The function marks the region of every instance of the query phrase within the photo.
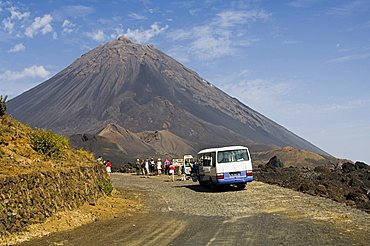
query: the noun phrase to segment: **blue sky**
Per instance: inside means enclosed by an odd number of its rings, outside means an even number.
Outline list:
[[[0,1],[0,94],[14,97],[53,76],[83,54],[99,45],[124,35],[137,42],[145,44],[149,43],[175,58],[207,80],[251,107],[326,151],[337,157],[370,162],[370,0],[341,1],[319,0],[297,0],[275,1],[252,0],[240,1],[156,1],[152,0],[130,1]]]

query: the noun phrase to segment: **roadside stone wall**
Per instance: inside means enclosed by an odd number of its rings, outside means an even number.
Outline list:
[[[65,170],[37,172],[15,176],[0,177],[0,235],[22,230],[26,225],[43,222],[46,218],[59,211],[70,210],[78,207],[86,202],[94,203],[97,198],[103,195],[102,186],[111,184],[103,165],[97,165],[94,167],[78,167]]]

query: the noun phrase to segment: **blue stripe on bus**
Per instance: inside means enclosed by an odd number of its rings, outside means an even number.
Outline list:
[[[236,184],[241,183],[252,182],[253,180],[253,176],[248,176],[246,177],[234,177],[226,178],[226,177],[223,179],[218,179],[217,182],[219,184]]]

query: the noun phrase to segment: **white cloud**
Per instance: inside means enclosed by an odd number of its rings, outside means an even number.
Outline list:
[[[316,3],[317,3],[321,0],[293,0],[295,1],[290,1],[288,5],[292,7],[301,8],[309,7],[315,4]]]
[[[358,60],[365,60],[370,58],[370,53],[363,53],[361,54],[357,54],[344,56],[332,59],[327,61],[326,64],[335,63],[340,63],[353,61]]]
[[[127,31],[124,35],[127,37],[132,39],[140,43],[144,43],[148,41],[155,36],[166,30],[168,27],[168,25],[164,26],[165,27],[160,27],[158,23],[154,22],[150,27],[150,29],[145,30],[141,28],[142,29],[134,29],[136,30],[127,29]]]
[[[188,41],[186,46],[183,46],[187,53],[196,55],[199,59],[204,60],[209,60],[220,57],[224,55],[231,55],[234,51],[231,44],[231,32],[223,29],[217,29],[212,26],[208,25],[201,26],[196,26],[189,30],[177,30],[167,35],[174,40],[177,41],[185,40]]]
[[[198,27],[194,29],[194,36],[196,37],[196,41],[191,44],[190,48],[190,52],[194,53],[203,60],[207,60],[223,56],[224,55],[232,54],[233,51],[231,47],[230,33],[226,31],[220,31],[216,33],[211,27],[207,26],[201,26],[203,27]]]
[[[293,83],[288,82],[272,81],[267,80],[263,79],[255,79],[253,80],[244,80],[237,83],[233,83],[235,82],[224,84],[222,87],[231,95],[238,98],[247,104],[260,110],[265,111],[272,108],[277,107],[282,103],[289,94],[293,91],[294,87]]]
[[[52,19],[53,19],[51,15],[45,15],[42,17],[36,17],[31,25],[32,26],[27,27],[25,33],[25,35],[32,38],[35,34],[36,35],[40,30],[42,34],[45,34],[53,31],[53,29],[51,25]]]
[[[173,57],[178,61],[182,63],[186,63],[190,61],[190,59],[189,55],[186,51],[186,50],[183,46],[179,45],[178,45],[174,47],[172,47],[169,51],[168,49],[168,54],[172,57]]]
[[[78,17],[84,17],[95,12],[95,9],[91,7],[80,5],[67,5],[69,6],[65,6],[58,10],[57,9],[53,15],[55,14],[57,17],[57,19],[60,19],[61,22],[65,17],[66,16],[75,18]],[[64,18],[61,17],[65,16],[64,17]]]
[[[318,105],[317,107],[317,111],[340,111],[351,110],[361,108],[367,108],[370,104],[370,100],[368,99],[352,99],[354,100],[350,100],[338,103],[332,104]]]
[[[352,15],[358,12],[364,12],[369,10],[370,9],[370,5],[369,1],[359,0],[355,0],[357,1],[350,1],[347,3],[333,7],[326,12],[327,15],[338,15],[345,16]]]
[[[16,11],[18,10],[14,7],[11,7],[9,10],[11,14],[11,17],[10,17],[13,21],[14,19],[21,20],[27,18],[30,16],[30,12],[23,12],[23,13],[19,11]]]
[[[30,12],[24,12],[18,11],[15,7],[11,7],[7,9],[10,13],[10,17],[3,19],[2,23],[3,23],[4,28],[8,33],[12,33],[14,29],[15,23],[17,21],[21,21],[28,18],[30,16]]]
[[[7,18],[2,21],[4,28],[7,32],[12,33],[12,32],[14,28],[14,23],[8,18]]]
[[[17,44],[12,48],[9,50],[7,51],[10,53],[20,52],[25,50],[27,48],[22,44],[24,43],[20,43],[18,44]]]
[[[189,14],[193,16],[195,16],[200,13],[201,13],[202,9],[200,8],[195,8],[193,9],[189,9]]]
[[[140,15],[136,13],[132,13],[134,12],[130,13],[128,16],[132,19],[137,20],[146,20],[147,18],[146,16]]]
[[[193,29],[188,30],[180,29],[176,29],[178,30],[171,31],[167,36],[171,38],[172,40],[176,41],[190,39],[194,37],[193,34]]]
[[[76,16],[85,16],[95,12],[94,8],[86,6],[80,5],[69,5],[71,6],[66,6],[65,9],[70,14]]]
[[[260,39],[255,38],[251,38],[246,35],[248,24],[255,21],[264,21],[270,18],[270,14],[262,10],[236,11],[227,10],[229,11],[225,11],[219,12],[212,21],[204,25],[195,26],[188,29],[181,29],[175,30],[168,34],[168,37],[179,42],[184,40],[184,46],[187,50],[186,53],[192,54],[200,60],[210,60],[228,55],[234,55],[239,47],[247,47]]]
[[[104,41],[105,39],[105,35],[103,30],[95,30],[97,31],[90,32],[86,34],[89,37],[95,41],[100,42]]]
[[[120,26],[114,29],[114,34],[113,32],[110,36],[111,39],[116,39],[121,36],[125,35],[125,32],[122,26],[123,25],[118,25]]]
[[[38,77],[41,78],[45,78],[49,76],[50,74],[50,72],[45,69],[44,66],[39,66],[33,65],[33,66],[25,68],[21,71],[10,71],[8,70],[6,71],[2,74],[0,74],[0,78],[4,80],[17,80],[27,78],[34,78]]]
[[[287,39],[287,40],[282,41],[282,44],[285,45],[294,45],[300,43],[296,40]]]
[[[71,33],[75,31],[76,27],[77,26],[70,21],[66,19],[63,22],[62,26],[63,30],[62,32],[65,33]]]
[[[271,14],[264,12],[266,11],[260,10],[252,10],[248,11],[224,11],[217,14],[218,18],[215,22],[222,27],[230,27],[247,23],[251,21],[262,20],[267,20],[270,16]]]

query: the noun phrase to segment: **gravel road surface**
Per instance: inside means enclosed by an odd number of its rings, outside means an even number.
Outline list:
[[[22,245],[192,245],[370,245],[370,214],[361,211],[327,199],[308,195],[291,190],[255,181],[247,185],[246,189],[241,191],[231,187],[220,191],[214,192],[189,180],[170,182],[166,176],[143,178],[145,177],[126,174],[112,174],[111,178],[114,186],[124,194],[129,195],[143,203],[143,209],[133,216],[121,216],[108,220],[99,220],[93,223],[85,225],[71,231],[51,234],[42,238],[23,243]]]

